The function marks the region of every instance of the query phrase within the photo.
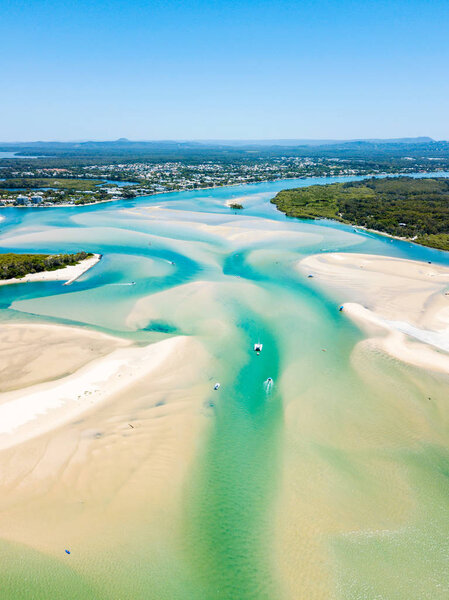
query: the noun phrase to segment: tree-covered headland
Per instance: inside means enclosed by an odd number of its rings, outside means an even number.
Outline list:
[[[423,245],[445,250],[449,250],[449,178],[422,178],[400,177],[398,178],[373,178],[361,181],[313,186],[280,191],[271,201],[277,208],[288,216],[305,219],[314,219],[327,218],[379,231],[395,236],[412,240]]]
[[[12,253],[0,254],[0,279],[4,279],[21,278],[28,274],[60,269],[70,265],[74,265],[85,259],[93,256],[93,254],[82,251],[74,254],[60,254],[56,255],[42,254],[18,254]]]

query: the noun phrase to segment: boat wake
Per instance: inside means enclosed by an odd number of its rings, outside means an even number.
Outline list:
[[[131,286],[135,285],[136,282],[133,281],[133,282],[126,283],[128,282],[122,283],[112,283],[109,285],[116,286]]]
[[[267,395],[271,394],[272,389],[274,384],[273,380],[270,376],[264,383],[264,388],[265,392]]]

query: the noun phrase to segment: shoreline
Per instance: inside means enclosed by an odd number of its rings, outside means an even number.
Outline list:
[[[446,250],[432,246],[421,244],[414,239],[400,236],[396,236],[388,233],[358,225],[353,224],[353,223],[336,219],[315,217],[306,218],[304,217],[293,217],[286,215],[276,207],[276,210],[290,219],[294,219],[298,221],[303,221],[316,223],[325,222],[340,224],[352,228],[355,233],[361,233],[365,232],[386,237],[392,240],[396,240],[432,250],[449,253],[449,250]]]
[[[43,271],[35,273],[26,274],[23,278],[15,278],[4,280],[0,280],[0,285],[9,285],[23,283],[54,281],[65,281],[64,285],[69,285],[76,280],[93,267],[101,260],[102,256],[101,254],[95,254],[91,257],[87,258],[75,265],[68,265],[63,268],[50,271]]]
[[[437,264],[385,256],[350,253],[328,253],[309,256],[297,262],[297,269],[302,275],[313,274],[313,281],[337,298],[336,302],[342,309],[359,327],[367,332],[369,336],[363,343],[376,346],[388,354],[404,362],[428,369],[449,373],[449,268]]]
[[[353,228],[356,233],[366,232],[371,233],[392,239],[412,244],[421,247],[442,252],[449,252],[449,250],[446,250],[432,246],[422,244],[416,241],[416,239],[393,235],[388,233],[373,229],[368,228],[364,226],[354,225],[354,224],[336,220],[332,219],[324,219],[326,220],[347,225]]]
[[[447,173],[447,171],[428,171],[408,173],[371,173],[356,175],[319,175],[303,176],[279,179],[265,179],[260,181],[243,183],[242,182],[220,185],[216,185],[190,189],[158,191],[134,197],[129,199],[130,201],[153,196],[155,195],[190,192],[197,192],[216,189],[255,185],[266,183],[272,183],[284,181],[286,182],[297,179],[300,180],[330,178],[344,178],[351,179],[355,177],[366,178],[376,177],[381,178],[391,177],[427,175],[433,175],[437,176],[442,173]],[[37,208],[43,209],[54,208],[66,208],[70,207],[74,208],[90,206],[106,203],[122,201],[126,199],[122,198],[118,200],[107,199],[89,203],[75,205],[75,204],[60,203],[49,206],[28,206],[0,205],[0,208],[20,208],[24,209]],[[325,220],[334,221],[338,223],[343,223],[343,222],[332,219],[312,219],[315,220]],[[382,232],[378,232],[374,230],[367,230],[372,232],[382,234]],[[356,227],[350,223],[344,223],[344,224]],[[405,238],[395,238],[398,239],[409,241]]]

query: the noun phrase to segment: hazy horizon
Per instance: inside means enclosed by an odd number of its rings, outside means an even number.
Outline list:
[[[66,139],[46,139],[0,140],[0,144],[10,145],[17,144],[44,144],[59,143],[63,144],[104,143],[115,143],[119,142],[128,143],[187,143],[210,144],[235,144],[239,145],[248,144],[256,144],[267,145],[271,143],[275,144],[286,145],[290,143],[293,145],[322,145],[342,143],[361,142],[386,143],[408,142],[412,143],[419,140],[421,143],[426,141],[431,142],[449,141],[443,138],[433,138],[424,135],[415,137],[407,136],[402,137],[370,138],[366,137],[362,138],[338,138],[333,139],[327,138],[221,138],[175,138],[133,139],[126,137],[111,138],[107,139],[98,138]]]

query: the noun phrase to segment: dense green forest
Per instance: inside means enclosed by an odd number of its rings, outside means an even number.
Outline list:
[[[60,269],[70,265],[74,265],[87,258],[94,255],[83,251],[73,254],[60,254],[56,255],[40,254],[13,254],[15,253],[0,254],[0,279],[21,278],[27,274]]]
[[[281,191],[270,201],[288,216],[308,219],[329,218],[410,239],[420,244],[449,251],[449,178],[421,178],[400,177],[396,178],[371,179],[353,182],[318,185]]]

